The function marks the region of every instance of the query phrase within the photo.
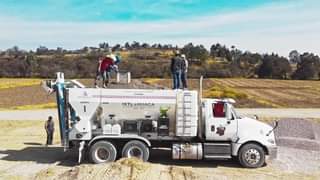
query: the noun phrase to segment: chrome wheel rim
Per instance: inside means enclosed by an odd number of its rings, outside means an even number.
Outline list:
[[[127,156],[129,158],[133,157],[141,159],[143,159],[143,153],[142,149],[137,146],[135,146],[131,147],[128,151]]]
[[[99,161],[104,162],[108,160],[110,156],[110,152],[106,149],[104,148],[101,148],[97,149],[97,150],[95,154],[96,157]]]
[[[250,149],[246,151],[245,154],[245,161],[251,165],[255,165],[255,164],[259,163],[259,162],[261,158],[261,156],[258,150],[254,149]]]

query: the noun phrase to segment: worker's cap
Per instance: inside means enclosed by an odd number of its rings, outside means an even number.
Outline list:
[[[110,54],[105,57],[112,59],[114,62],[117,60],[115,55],[114,54]]]
[[[180,56],[184,59],[186,59],[186,55],[184,54],[183,54]]]

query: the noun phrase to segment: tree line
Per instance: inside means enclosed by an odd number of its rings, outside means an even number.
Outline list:
[[[201,75],[208,77],[231,77],[254,78],[286,79],[319,80],[320,76],[320,60],[319,56],[309,52],[300,53],[294,50],[289,53],[288,58],[280,56],[274,53],[266,54],[253,53],[248,51],[242,51],[233,46],[229,48],[218,43],[211,46],[209,51],[202,45],[187,44],[181,48],[175,45],[167,44],[154,44],[134,42],[122,45],[118,44],[112,46],[105,42],[101,43],[96,47],[86,47],[76,50],[66,50],[60,47],[52,50],[42,45],[34,51],[28,51],[22,50],[15,46],[4,51],[0,51],[0,77],[30,77],[53,78],[56,71],[61,71],[65,73],[66,77],[75,78],[94,78],[98,57],[111,50],[124,56],[119,68],[123,71],[130,71],[135,78],[147,77],[170,78],[169,66],[173,51],[178,49],[189,58],[190,67],[188,77],[197,78]]]

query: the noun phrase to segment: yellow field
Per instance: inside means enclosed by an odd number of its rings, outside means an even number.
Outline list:
[[[58,105],[54,102],[50,102],[52,103],[41,104],[37,104],[25,105],[17,106],[13,106],[6,108],[0,108],[0,112],[2,110],[25,110],[40,109],[47,109],[56,108],[57,106]]]
[[[28,79],[18,78],[20,79],[14,78],[0,78],[0,89],[5,89],[12,88],[23,87],[30,86],[39,85],[41,81],[41,79]]]
[[[0,98],[1,96],[0,105],[0,110],[7,109],[12,109],[21,110],[32,109],[51,108],[55,107],[54,105],[55,99],[54,95],[50,96],[47,95],[40,85],[41,79],[9,79],[0,79]]]
[[[320,81],[309,81],[287,80],[254,79],[222,79],[213,78],[203,80],[203,91],[204,97],[217,98],[226,98],[228,97],[236,99],[239,103],[240,107],[273,107],[277,108],[281,107],[286,108],[286,107],[299,108],[320,108]],[[149,84],[157,84],[168,87],[171,87],[172,81],[167,79],[144,79],[145,82]],[[190,89],[199,89],[199,80],[193,80],[188,81]]]
[[[220,79],[214,78],[212,79],[205,79],[203,82],[203,93],[204,97],[213,98],[234,98],[237,102],[237,107],[247,107],[252,108],[263,107],[286,108],[320,108],[320,81],[305,81],[283,80],[255,79]],[[40,86],[41,79],[9,79],[0,79],[0,110],[9,109],[23,110],[32,109],[55,108],[55,96],[53,95],[48,96],[42,89]],[[169,79],[144,78],[143,82],[150,85],[156,84],[165,87],[171,88],[172,81]],[[199,80],[191,79],[188,82],[190,89],[199,89]],[[84,79],[80,81],[87,85],[93,85],[92,79]]]

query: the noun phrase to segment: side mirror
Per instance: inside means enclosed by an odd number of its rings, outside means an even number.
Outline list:
[[[279,123],[277,122],[279,121],[274,121],[274,128],[277,128]]]
[[[268,136],[269,136],[273,130],[274,131],[278,126],[278,121],[276,121],[273,123],[274,127],[265,135]]]

